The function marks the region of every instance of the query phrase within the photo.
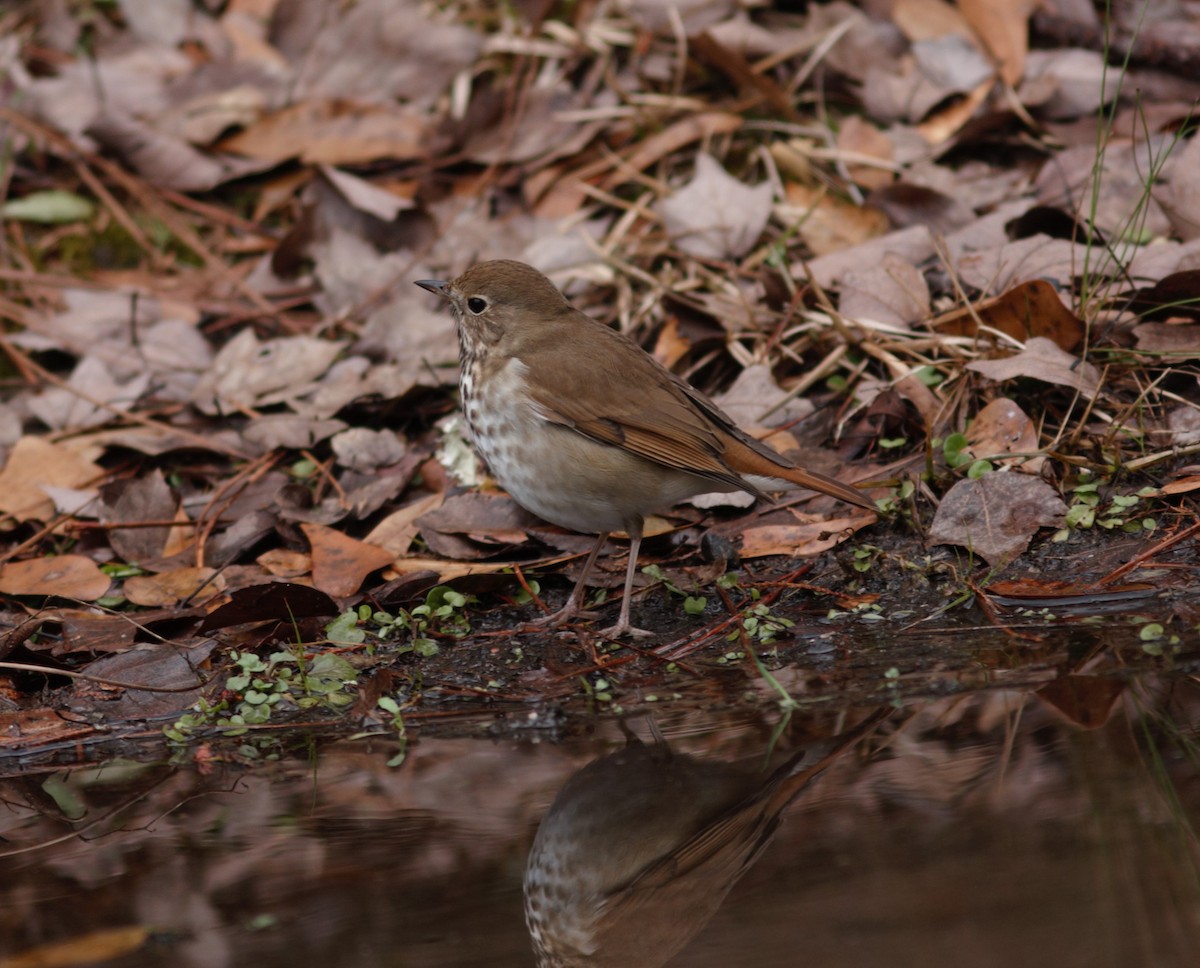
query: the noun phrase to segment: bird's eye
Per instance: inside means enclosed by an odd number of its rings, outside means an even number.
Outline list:
[[[466,304],[471,313],[478,315],[485,311],[488,306],[487,300],[476,296],[468,299]]]

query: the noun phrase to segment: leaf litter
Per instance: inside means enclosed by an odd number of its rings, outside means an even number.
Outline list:
[[[409,710],[450,702],[467,682],[477,704],[527,698],[519,676],[547,668],[661,668],[652,655],[597,651],[585,625],[564,661],[558,636],[522,631],[522,624],[580,563],[589,540],[539,523],[482,480],[453,425],[458,354],[451,321],[413,279],[451,276],[484,258],[521,258],[548,272],[580,308],[632,335],[775,446],[810,466],[869,484],[883,520],[792,497],[747,511],[704,499],[661,512],[646,538],[645,606],[662,628],[661,654],[726,650],[726,630],[746,645],[745,610],[773,574],[808,560],[815,589],[900,604],[920,571],[947,597],[997,577],[1052,582],[1045,561],[1100,596],[1107,571],[1086,564],[1114,532],[1158,551],[1139,565],[1181,596],[1193,586],[1185,557],[1198,444],[1196,103],[1200,84],[1173,68],[1188,56],[1194,13],[1158,13],[1138,30],[1117,19],[1107,41],[1086,5],[1059,5],[1053,19],[1025,4],[895,2],[889,11],[832,0],[796,13],[723,4],[599,4],[562,12],[458,3],[232,3],[222,7],[124,0],[80,20],[76,9],[44,1],[1,14],[2,132],[13,153],[1,179],[0,299],[6,386],[0,417],[0,580],[12,662],[46,669],[37,683],[0,665],[6,736],[54,740],[39,715],[44,682],[68,705],[82,691],[54,673],[200,689],[213,698],[236,652],[268,646],[351,654],[359,670],[389,669],[410,683]],[[128,691],[135,702],[90,705],[108,725],[183,714],[197,700],[191,692]],[[452,662],[474,642],[522,643],[511,661]],[[620,584],[624,551],[603,556],[597,594]],[[813,626],[824,612],[794,596],[777,607]],[[396,643],[444,645],[419,659]],[[1181,622],[1196,618],[1186,595],[1172,606]],[[711,593],[720,574],[736,576],[731,592]]]

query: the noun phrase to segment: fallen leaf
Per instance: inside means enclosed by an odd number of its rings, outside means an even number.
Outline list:
[[[1011,87],[1023,77],[1028,49],[1028,22],[1038,0],[1006,0],[1002,4],[992,0],[958,0],[958,6],[964,19],[998,64],[1001,78]]]
[[[419,532],[417,519],[441,506],[446,494],[440,491],[417,500],[391,513],[372,529],[365,539],[370,543],[384,548],[393,556],[398,557],[406,553]]]
[[[0,593],[12,595],[44,595],[88,601],[99,599],[108,593],[112,581],[93,560],[82,555],[68,554],[57,556],[9,562],[0,567]]]
[[[881,263],[843,274],[839,286],[838,308],[841,313],[851,319],[867,319],[891,325],[906,327],[928,317],[930,309],[930,292],[924,276],[914,265],[899,256],[889,252],[884,257]]]
[[[1032,459],[1000,456],[1010,454],[1032,454],[1038,450],[1038,436],[1037,429],[1033,422],[1015,402],[1006,398],[999,398],[992,401],[980,411],[972,421],[967,433],[967,437],[972,455],[979,459],[997,460],[1002,464],[1010,464],[1022,472],[1038,474],[1045,459],[1043,454]]]
[[[698,258],[716,260],[741,258],[756,244],[771,216],[772,189],[768,181],[751,188],[734,178],[710,155],[700,153],[697,157],[694,176],[687,186],[656,204],[667,232],[681,250]]]
[[[126,579],[122,586],[126,598],[135,604],[147,607],[160,607],[177,605],[185,601],[200,605],[221,593],[225,586],[224,580],[215,569],[204,567],[187,567],[163,572],[150,576],[136,576]]]
[[[335,99],[314,99],[291,105],[264,117],[243,131],[218,144],[220,150],[277,164],[295,158],[307,164],[358,165],[381,160],[409,160],[423,157],[429,149],[425,118],[415,112],[395,106],[382,106]]]
[[[138,623],[123,615],[77,609],[64,609],[55,616],[62,622],[61,640],[53,643],[50,651],[52,655],[75,653],[99,653],[124,651],[133,645],[138,631]],[[53,616],[46,615],[48,621]]]
[[[113,549],[124,561],[135,564],[153,563],[161,558],[171,530],[170,525],[147,527],[140,526],[150,522],[175,520],[179,501],[167,484],[160,470],[156,469],[141,478],[125,478],[114,481],[101,488],[99,515],[101,521],[109,525],[109,541]]]
[[[1062,350],[1052,341],[1043,337],[1033,337],[1028,340],[1024,350],[1011,356],[998,359],[972,361],[964,367],[997,382],[1023,377],[1068,387],[1091,399],[1099,391],[1099,371],[1092,365]]]
[[[198,631],[203,634],[238,625],[271,621],[282,622],[289,625],[301,619],[327,616],[332,617],[338,614],[337,604],[325,593],[307,585],[293,582],[264,582],[239,589],[229,594],[229,601],[214,610],[206,616]]]
[[[216,646],[215,639],[205,638],[191,642],[172,641],[168,643],[141,644],[129,650],[100,658],[88,666],[88,675],[113,681],[106,683],[76,680],[66,701],[69,708],[78,713],[100,713],[110,725],[126,719],[147,719],[176,716],[196,702],[209,678],[201,669]],[[125,684],[116,687],[112,682]]]
[[[1020,342],[1036,336],[1050,339],[1063,350],[1071,352],[1081,344],[1086,330],[1085,324],[1065,306],[1052,285],[1044,280],[1032,280],[1013,287],[997,297],[981,302],[967,309],[960,309],[938,317],[929,324],[938,330],[955,335],[974,336],[980,334],[980,325],[997,330]]]
[[[743,529],[739,556],[749,558],[777,555],[796,557],[814,556],[832,548],[851,537],[854,532],[877,520],[873,514],[867,513],[835,518],[792,511],[792,516],[799,522],[795,524],[774,524]]]
[[[283,578],[294,578],[309,574],[312,567],[312,562],[309,554],[284,548],[278,548],[265,552],[256,559],[257,563],[273,576]]]
[[[26,436],[17,441],[9,453],[8,459],[0,473],[0,512],[11,515],[19,521],[36,520],[46,521],[55,514],[54,504],[43,488],[50,485],[63,488],[81,488],[99,480],[104,472],[85,455],[61,444],[54,444],[40,437]]]
[[[333,529],[317,524],[302,524],[301,528],[310,543],[313,563],[313,586],[335,598],[347,597],[357,592],[368,575],[391,563],[393,556],[385,549],[352,538]]]
[[[963,546],[995,567],[1006,564],[1026,549],[1039,528],[1062,526],[1067,510],[1066,505],[1050,485],[1029,475],[997,472],[957,482],[943,498],[930,528],[929,539],[932,543]]]

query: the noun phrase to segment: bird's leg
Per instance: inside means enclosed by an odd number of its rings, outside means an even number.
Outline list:
[[[565,623],[575,617],[591,618],[596,617],[596,613],[583,610],[581,607],[586,589],[586,581],[610,533],[605,532],[599,534],[595,544],[584,564],[579,578],[565,605],[557,612],[529,623],[536,627],[554,627]]]
[[[630,543],[629,558],[618,620],[616,624],[603,630],[599,634],[606,637],[617,638],[623,635],[629,635],[636,638],[651,636],[653,632],[632,626],[630,620],[630,610],[633,586],[642,538],[642,527],[638,527],[629,529]]]
[[[579,578],[565,605],[559,611],[529,623],[535,627],[554,627],[564,624],[574,618],[594,618],[596,613],[582,609],[587,580],[610,534],[606,532],[598,535],[597,541],[585,562]],[[641,525],[627,529],[630,536],[630,551],[618,620],[616,624],[599,632],[602,636],[616,638],[626,634],[635,637],[651,636],[652,632],[631,626],[629,614],[632,596],[632,591],[642,537]]]

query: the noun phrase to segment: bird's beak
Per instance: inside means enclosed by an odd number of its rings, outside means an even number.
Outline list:
[[[415,284],[426,290],[442,296],[448,296],[447,287],[449,283],[445,280],[416,280]]]

